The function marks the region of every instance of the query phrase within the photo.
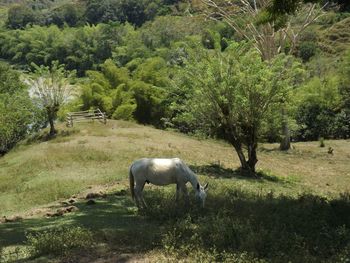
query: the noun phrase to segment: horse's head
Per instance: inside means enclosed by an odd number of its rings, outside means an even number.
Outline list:
[[[202,186],[198,183],[197,182],[197,187],[196,196],[201,204],[202,207],[204,207],[205,203],[205,198],[206,200],[207,193],[206,193],[208,189],[208,182],[204,187]]]

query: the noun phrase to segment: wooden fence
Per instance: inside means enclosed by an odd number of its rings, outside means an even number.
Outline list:
[[[72,126],[76,123],[91,121],[97,120],[101,122],[102,123],[106,124],[107,122],[106,114],[100,111],[102,110],[98,109],[95,109],[97,110],[90,110],[86,111],[74,112],[67,113],[66,120],[66,126],[69,127],[74,127]]]

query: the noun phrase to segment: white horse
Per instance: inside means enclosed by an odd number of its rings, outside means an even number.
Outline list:
[[[129,172],[130,188],[132,197],[136,202],[139,209],[141,205],[146,208],[147,206],[144,200],[142,193],[146,182],[162,186],[172,184],[176,184],[176,200],[178,200],[181,190],[187,201],[188,201],[188,194],[186,184],[189,181],[195,191],[195,194],[201,203],[202,207],[204,207],[206,196],[206,192],[208,188],[208,184],[201,186],[195,174],[183,161],[178,158],[169,159],[143,158],[132,163]],[[135,182],[137,186],[134,186]]]

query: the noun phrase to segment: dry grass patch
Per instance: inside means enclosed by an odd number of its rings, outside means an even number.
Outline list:
[[[71,130],[66,128],[64,124],[57,126],[61,131],[58,137],[50,141],[22,145],[1,159],[2,168],[0,172],[0,215],[9,215],[49,202],[62,199],[72,194],[79,193],[91,185],[100,185],[127,180],[129,166],[133,160],[144,157],[162,157],[166,158],[177,157],[181,158],[190,165],[198,169],[201,181],[214,180],[220,178],[220,172],[225,171],[225,175],[220,182],[228,181],[245,189],[250,188],[254,191],[258,191],[263,188],[267,191],[287,192],[297,194],[306,191],[327,195],[331,195],[350,190],[350,141],[326,141],[326,148],[318,148],[318,142],[298,143],[294,144],[295,149],[285,153],[278,151],[278,145],[260,145],[258,169],[264,171],[265,175],[264,180],[241,180],[240,176],[234,172],[239,166],[238,158],[230,145],[220,141],[210,140],[202,140],[174,132],[163,131],[133,123],[117,121],[109,121],[107,125],[96,123],[79,124]],[[200,169],[212,166],[218,169],[209,170],[204,174]],[[331,147],[335,150],[333,156],[327,153],[327,147]],[[279,184],[267,178],[280,178]],[[19,197],[22,202],[17,202]]]

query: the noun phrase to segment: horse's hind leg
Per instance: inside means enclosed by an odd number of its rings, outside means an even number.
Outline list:
[[[147,205],[144,199],[143,192],[144,191],[141,191],[141,200],[144,208],[147,208]],[[145,184],[143,184],[142,190],[143,190]]]
[[[147,208],[147,205],[144,199],[143,194],[141,196],[142,203],[144,208]]]
[[[143,191],[145,183],[145,182],[142,183],[136,182],[135,191],[135,197],[136,203],[138,208],[141,208],[142,205],[145,209],[147,206],[146,204],[143,197]]]
[[[180,184],[176,184],[176,202],[180,201],[179,200],[180,192]]]

